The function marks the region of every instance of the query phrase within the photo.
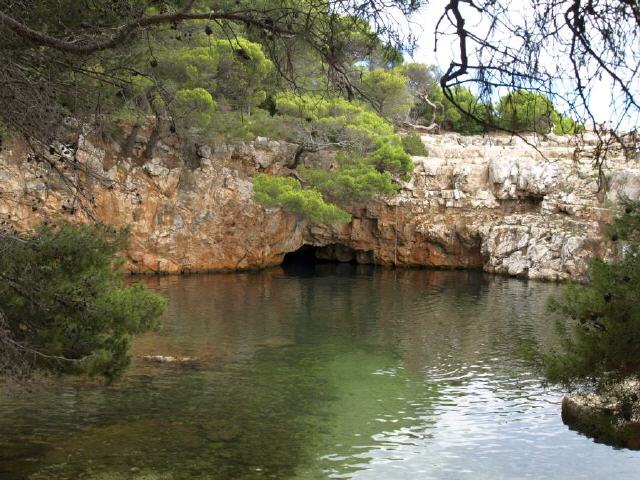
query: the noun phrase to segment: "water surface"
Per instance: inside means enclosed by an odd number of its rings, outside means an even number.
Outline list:
[[[145,281],[170,299],[163,330],[135,340],[133,365],[123,380],[109,387],[68,379],[20,396],[0,396],[0,479],[81,479],[336,479],[636,479],[640,468],[640,452],[613,449],[566,429],[560,418],[561,391],[546,388],[521,358],[522,344],[549,344],[554,341],[553,320],[543,311],[546,298],[556,291],[556,285],[493,277],[474,272],[437,272],[421,270],[376,270],[366,266],[320,265],[275,269],[258,273],[151,278]],[[194,364],[152,364],[141,359],[145,354],[196,357]]]

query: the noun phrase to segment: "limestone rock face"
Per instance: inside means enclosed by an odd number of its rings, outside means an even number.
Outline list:
[[[141,135],[130,159],[121,157],[121,147],[83,135],[73,147],[59,145],[50,163],[73,167],[55,172],[47,162],[25,161],[29,151],[18,142],[0,151],[0,224],[24,231],[42,222],[61,218],[77,222],[91,221],[90,214],[103,223],[131,227],[131,241],[124,253],[130,271],[168,273],[262,268],[281,263],[285,254],[306,245],[316,246],[319,258],[385,265],[478,268],[490,272],[539,279],[583,279],[588,259],[595,254],[608,255],[611,246],[601,240],[602,226],[612,217],[614,204],[622,198],[640,198],[640,164],[620,156],[608,159],[609,192],[598,194],[597,173],[592,167],[594,142],[588,138],[580,143],[570,137],[529,138],[537,150],[519,139],[502,135],[465,137],[455,134],[423,135],[430,157],[414,157],[415,172],[397,196],[347,206],[354,219],[347,225],[312,225],[277,208],[266,208],[253,200],[251,177],[258,173],[289,175],[298,164],[335,168],[335,157],[327,152],[301,153],[297,145],[260,138],[252,142],[233,145],[199,145],[192,154],[184,153],[174,137],[160,139],[152,159],[143,158],[145,135]],[[81,177],[83,191],[70,190],[64,178]]]
[[[199,167],[191,168],[173,158],[174,150],[166,152],[159,148],[159,156],[149,160],[137,158],[112,158],[112,149],[91,142],[84,138],[75,158],[86,158],[85,162],[103,156],[105,161],[93,166],[91,178],[86,179],[86,191],[76,195],[57,183],[44,165],[27,163],[28,169],[24,168],[25,149],[18,145],[0,154],[0,218],[22,231],[42,222],[60,218],[77,222],[91,221],[88,215],[81,207],[71,211],[62,207],[71,199],[78,208],[82,202],[90,207],[98,221],[116,226],[131,225],[131,241],[124,253],[129,271],[143,273],[171,273],[214,270],[234,270],[265,267],[279,264],[286,253],[299,247],[303,241],[304,225],[279,209],[266,209],[253,201],[253,189],[249,178],[242,170],[242,162],[250,162],[253,170],[260,150],[243,146],[235,150],[225,149],[210,161],[202,161]],[[275,162],[281,159],[279,151],[271,154]],[[229,167],[235,162],[239,163],[235,168]]]

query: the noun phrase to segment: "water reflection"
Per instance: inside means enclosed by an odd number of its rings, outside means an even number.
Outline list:
[[[135,362],[123,382],[98,387],[69,379],[26,397],[0,399],[0,479],[200,479],[317,478],[398,479],[620,478],[632,478],[640,465],[640,454],[599,445],[566,429],[559,419],[560,392],[545,389],[516,354],[521,341],[547,344],[554,340],[550,321],[543,312],[544,301],[556,286],[486,276],[476,272],[433,272],[421,270],[376,270],[368,266],[314,265],[244,274],[149,278],[147,283],[171,299],[163,331],[140,338],[134,345]],[[157,365],[142,361],[142,355],[196,356],[194,365]]]

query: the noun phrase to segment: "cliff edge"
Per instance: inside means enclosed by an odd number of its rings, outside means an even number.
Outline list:
[[[592,166],[597,142],[587,134],[581,138],[553,136],[527,138],[536,148],[517,138],[505,135],[463,136],[457,134],[425,135],[421,138],[429,150],[429,157],[414,157],[414,175],[397,196],[347,206],[354,219],[346,225],[312,225],[277,208],[266,208],[253,200],[251,177],[257,173],[291,175],[299,164],[332,166],[331,152],[301,153],[296,145],[259,138],[252,142],[233,145],[202,145],[190,152],[183,150],[175,136],[159,140],[153,159],[143,157],[147,136],[141,134],[130,157],[123,158],[119,144],[83,135],[71,144],[55,146],[47,161],[27,160],[29,152],[24,144],[14,142],[0,152],[0,224],[21,230],[60,218],[76,222],[97,221],[115,226],[130,225],[132,238],[124,254],[129,271],[140,273],[168,273],[254,269],[280,264],[286,254],[307,245],[315,247],[317,257],[382,265],[472,268],[520,277],[553,280],[584,279],[588,259],[595,254],[609,255],[609,246],[601,239],[602,227],[610,220],[617,201],[623,197],[640,199],[640,163],[613,151],[607,162],[608,190],[598,193],[597,172]],[[70,180],[81,178],[82,190],[76,190]]]

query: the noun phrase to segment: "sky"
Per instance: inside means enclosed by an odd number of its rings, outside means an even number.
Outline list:
[[[457,37],[453,35],[448,37],[440,35],[437,51],[434,51],[435,41],[435,29],[438,21],[443,12],[448,0],[430,0],[429,4],[423,8],[412,17],[413,24],[409,27],[418,40],[418,47],[410,61],[436,65],[445,71],[456,54]],[[614,91],[609,83],[605,79],[594,82],[594,95],[589,96],[589,106],[598,122],[612,121],[615,117],[611,104],[614,97]],[[467,20],[467,27],[476,31],[482,31],[483,23],[476,13],[468,10],[463,12]],[[640,127],[640,119],[637,115],[626,117],[620,126],[623,130]],[[522,10],[518,11],[517,6],[525,5],[517,0],[513,0],[515,15],[526,15]],[[639,45],[634,52],[640,51]],[[559,110],[563,109],[562,105],[558,105]],[[640,91],[640,79],[638,83]]]

